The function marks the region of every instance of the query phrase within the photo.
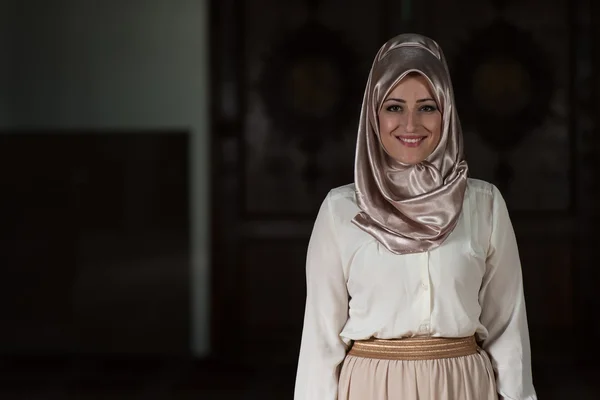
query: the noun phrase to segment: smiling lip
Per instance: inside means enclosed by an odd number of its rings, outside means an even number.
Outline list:
[[[409,136],[401,137],[403,136],[397,136],[396,138],[404,145],[408,147],[418,147],[422,142],[425,138],[424,136],[411,137]]]

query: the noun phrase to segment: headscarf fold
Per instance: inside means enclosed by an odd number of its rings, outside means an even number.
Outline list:
[[[355,181],[357,200],[361,212],[354,217],[353,223],[374,237],[393,253],[402,254],[429,251],[441,245],[455,227],[461,212],[466,187],[468,167],[464,159],[462,131],[456,110],[450,74],[442,50],[436,42],[429,38],[416,34],[403,34],[391,39],[381,47],[376,56],[369,75],[360,114],[355,163]],[[392,158],[386,151],[381,143],[378,119],[378,113],[386,97],[405,76],[413,72],[420,73],[427,79],[442,115],[442,122],[440,142],[432,153],[423,161],[415,165],[408,165]]]

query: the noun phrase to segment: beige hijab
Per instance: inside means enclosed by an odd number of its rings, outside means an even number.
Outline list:
[[[424,252],[435,248],[442,244],[455,227],[461,212],[466,187],[468,166],[464,159],[461,126],[456,112],[452,85],[447,65],[441,49],[435,41],[417,34],[402,34],[385,43],[376,55],[368,80],[364,96],[359,124],[355,165],[355,182],[358,206],[362,211],[352,220],[356,225],[373,236],[389,250],[397,254]],[[412,72],[420,73],[429,81],[436,101],[442,113],[442,129],[440,143],[427,159],[417,165],[406,165],[389,156],[381,143],[379,135],[378,113],[383,102],[399,81]]]

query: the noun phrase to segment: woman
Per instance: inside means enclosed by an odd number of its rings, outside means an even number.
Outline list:
[[[354,184],[332,190],[323,202],[315,223],[307,254],[307,300],[295,392],[295,400],[349,400],[424,399],[441,400],[536,399],[531,373],[529,340],[520,263],[516,241],[504,200],[496,188],[488,183],[467,178],[468,167],[463,155],[462,132],[456,111],[450,77],[442,51],[433,40],[416,34],[404,34],[391,39],[378,51],[369,76],[362,107],[357,143]]]

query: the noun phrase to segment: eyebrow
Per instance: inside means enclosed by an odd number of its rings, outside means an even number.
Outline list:
[[[395,101],[401,103],[406,103],[406,101],[402,99],[394,98],[389,98],[384,101],[386,102],[391,101]],[[425,99],[420,99],[415,102],[420,103],[431,101],[435,102],[435,100],[431,98],[423,98]]]

